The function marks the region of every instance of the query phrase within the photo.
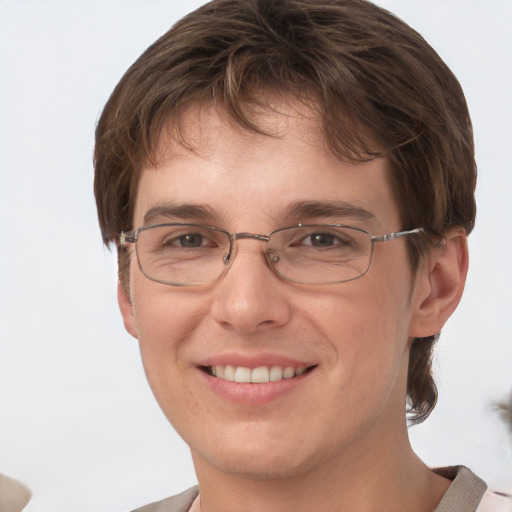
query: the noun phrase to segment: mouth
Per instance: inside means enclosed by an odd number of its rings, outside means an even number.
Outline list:
[[[211,366],[204,366],[200,368],[209,375],[218,379],[232,382],[243,383],[261,384],[296,378],[309,372],[316,368],[316,365],[310,366],[301,366],[297,367],[276,365],[270,366],[261,366],[254,368],[230,365],[215,365]]]

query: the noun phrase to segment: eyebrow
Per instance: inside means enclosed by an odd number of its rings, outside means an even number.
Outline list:
[[[368,222],[376,222],[377,218],[372,212],[358,205],[342,201],[300,201],[291,204],[285,212],[284,219],[321,218],[344,218],[349,217],[358,220]]]
[[[178,221],[183,220],[210,220],[215,218],[219,218],[219,216],[211,206],[202,204],[177,204],[170,202],[164,202],[156,205],[147,210],[143,218],[144,225],[149,225],[157,219],[165,218],[165,219]]]
[[[313,218],[338,219],[349,218],[367,222],[376,222],[377,218],[372,212],[358,205],[342,201],[297,201],[288,206],[279,217],[284,221],[295,222]],[[195,221],[210,222],[224,217],[208,204],[193,204],[189,203],[179,204],[171,202],[162,202],[148,209],[143,218],[144,225],[149,225],[160,219],[176,221]]]

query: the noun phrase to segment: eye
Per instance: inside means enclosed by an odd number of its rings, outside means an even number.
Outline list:
[[[322,247],[331,246],[336,242],[335,238],[332,234],[324,233],[314,233],[305,238],[303,242],[307,245],[311,245],[317,247]]]
[[[208,232],[205,230],[201,230],[189,232],[185,231],[182,229],[168,229],[162,234],[159,245],[163,249],[169,250],[190,249],[195,249],[216,247],[219,241],[213,232]]]
[[[177,243],[180,247],[191,248],[201,247],[207,245],[207,241],[204,236],[198,233],[187,233],[189,234],[182,235],[173,240],[174,244],[173,245]]]
[[[350,245],[350,240],[344,237],[339,234],[335,234],[327,232],[317,232],[309,234],[301,240],[300,244],[303,245],[320,248],[331,247],[338,247]]]

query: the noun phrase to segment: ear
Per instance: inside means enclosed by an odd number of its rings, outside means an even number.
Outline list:
[[[131,299],[129,295],[129,290],[118,280],[117,294],[118,302],[119,306],[127,332],[137,339],[138,337],[138,333],[135,324],[135,319],[133,311],[133,307]]]
[[[463,229],[458,228],[448,232],[443,239],[424,259],[420,264],[416,275],[415,288],[413,295],[413,311],[409,334],[411,338],[426,337],[439,333],[447,320],[455,310],[461,298],[464,288],[468,267],[468,255],[467,238]]]

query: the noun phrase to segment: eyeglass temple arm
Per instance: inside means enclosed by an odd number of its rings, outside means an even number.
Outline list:
[[[371,239],[374,242],[387,242],[407,235],[419,233],[424,232],[424,228],[416,228],[416,229],[405,231],[397,232],[381,235],[376,236],[372,236]]]
[[[125,246],[128,243],[135,243],[137,240],[137,234],[134,232],[129,232],[125,233],[123,230],[119,236],[119,243],[121,247]]]

